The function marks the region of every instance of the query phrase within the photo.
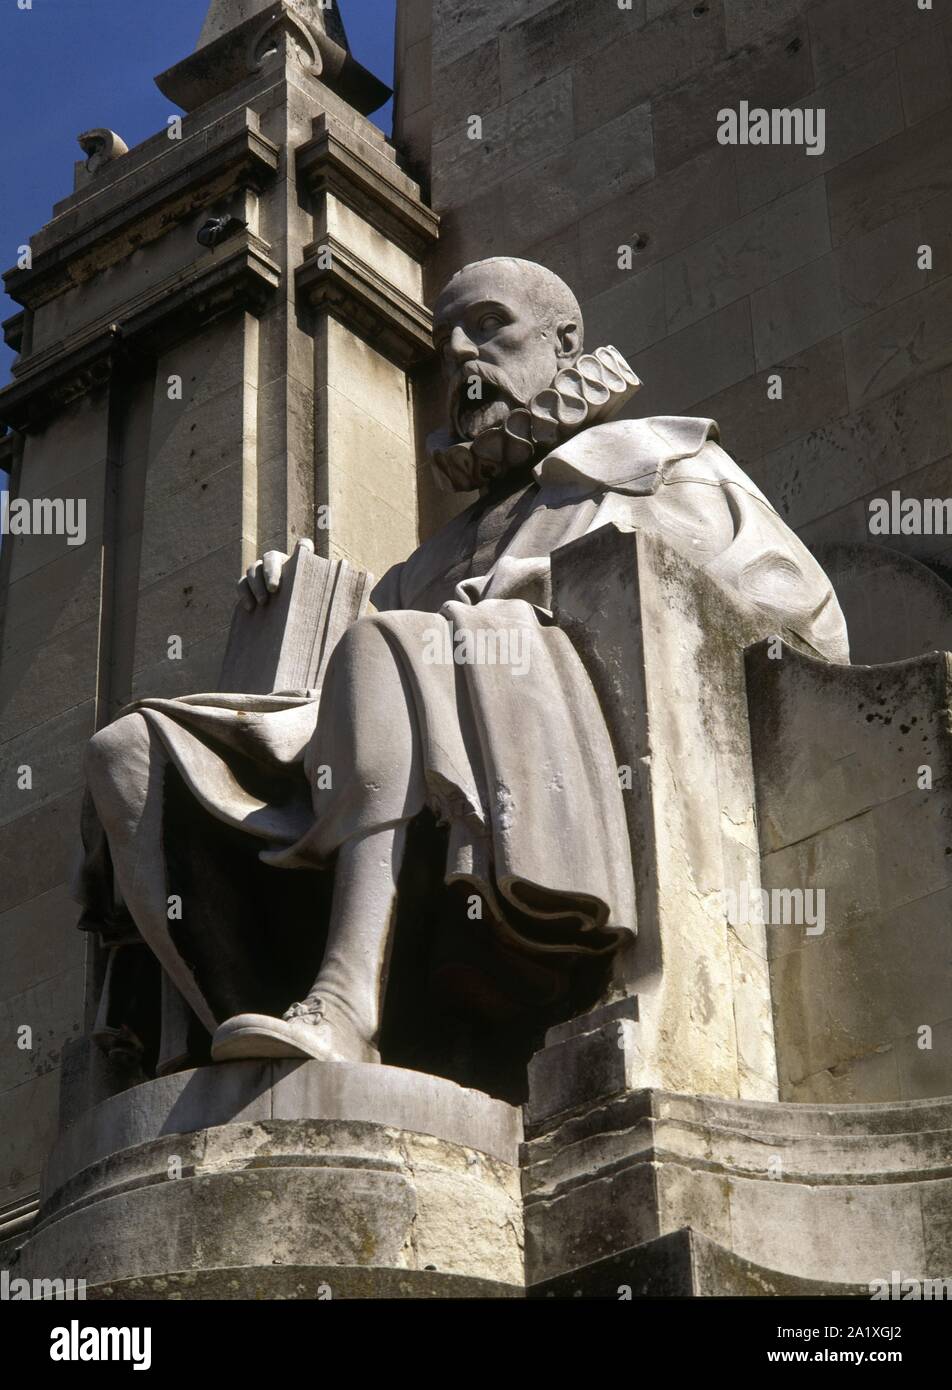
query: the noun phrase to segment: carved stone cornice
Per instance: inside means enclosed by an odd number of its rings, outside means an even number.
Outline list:
[[[170,225],[239,187],[262,188],[280,168],[280,150],[258,130],[255,114],[241,108],[198,133],[196,139],[165,140],[163,151],[144,163],[137,162],[122,174],[123,159],[114,161],[117,176],[64,211],[35,237],[32,268],[10,270],[3,276],[8,295],[32,311],[128,256],[136,248],[167,233]]]
[[[4,343],[12,350],[17,353],[21,352],[22,348],[26,316],[22,310],[0,323],[0,330],[2,330]]]
[[[314,138],[299,148],[296,155],[298,183],[314,197],[328,193],[338,198],[417,260],[421,260],[439,237],[439,217],[420,200],[418,186],[394,164],[372,149],[355,134],[338,123],[330,123],[325,116],[316,121]]]
[[[297,299],[315,308],[331,312],[383,354],[405,369],[432,354],[432,316],[425,306],[405,294],[330,234],[325,234],[305,250],[305,258],[296,273]]]
[[[280,267],[269,256],[270,246],[252,233],[246,232],[223,245],[219,251],[151,287],[122,308],[121,315],[103,318],[66,340],[18,361],[14,369],[15,381],[0,393],[0,420],[22,432],[31,429],[75,399],[108,382],[118,355],[152,355],[189,331],[197,331],[225,313],[240,308],[260,314],[282,281]]]

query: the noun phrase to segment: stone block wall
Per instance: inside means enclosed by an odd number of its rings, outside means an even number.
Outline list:
[[[952,496],[952,91],[949,56],[952,21],[941,3],[925,11],[913,0],[638,0],[623,9],[616,0],[399,0],[396,138],[416,168],[428,171],[433,205],[443,220],[443,238],[430,266],[431,292],[459,263],[491,254],[527,255],[565,276],[580,294],[590,345],[609,340],[630,358],[646,384],[629,409],[632,414],[692,413],[717,418],[727,448],[807,541],[869,542],[867,501],[896,489],[911,498]],[[825,109],[825,151],[812,157],[802,147],[719,145],[717,112],[745,101],[756,106]],[[873,538],[952,574],[952,538],[916,535]],[[456,504],[430,497],[422,521],[431,528]],[[768,376],[781,376],[783,399],[768,399]],[[918,268],[918,248],[932,246],[933,269]],[[630,269],[619,269],[618,250],[635,246]],[[469,139],[470,117],[482,119],[482,138]]]

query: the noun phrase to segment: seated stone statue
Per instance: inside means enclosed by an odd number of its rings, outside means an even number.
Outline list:
[[[527,962],[611,954],[636,928],[632,855],[611,736],[583,661],[551,615],[550,556],[560,546],[609,525],[652,532],[820,657],[848,660],[844,620],[826,576],[767,500],[720,447],[713,420],[688,418],[613,419],[639,387],[633,371],[612,347],[585,353],[580,307],[564,282],[540,266],[510,258],[470,264],[451,279],[435,305],[435,339],[448,389],[449,431],[431,442],[434,466],[453,489],[480,492],[477,500],[384,577],[371,594],[377,612],[352,624],[333,653],[321,691],[261,696],[215,695],[143,700],[90,741],[85,829],[87,926],[102,918],[113,883],[139,934],[213,1039],[212,1058],[304,1057],[355,1062],[379,1062],[380,1025],[402,872],[415,819],[429,813],[445,830],[442,880],[484,904],[499,948]],[[273,869],[322,871],[305,881],[330,885],[312,904],[313,936],[324,944],[315,979],[297,1003],[263,987],[277,957],[227,906],[227,875],[213,869],[226,835],[229,854],[250,856]],[[193,847],[208,870],[191,874],[182,914],[169,914],[178,872],[172,848],[185,806],[210,830]],[[267,604],[280,585],[285,556],[271,552],[240,583],[246,605]]]

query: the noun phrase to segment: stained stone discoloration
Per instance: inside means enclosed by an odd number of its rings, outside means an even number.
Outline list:
[[[779,925],[768,930],[781,1092],[788,1099],[845,1101],[914,1099],[947,1093],[950,1085],[949,1004],[943,984],[947,951],[947,913],[952,884],[952,806],[949,799],[949,656],[937,654],[886,666],[844,668],[815,662],[786,650],[781,661],[770,661],[762,647],[749,653],[750,703],[765,887],[824,890],[824,930],[811,936],[801,927]],[[930,1047],[921,1047],[923,1023],[932,1029]]]
[[[585,1109],[536,1129],[525,1151],[527,1285],[532,1290],[555,1292],[557,1279],[597,1292],[608,1269],[624,1284],[623,1267],[649,1281],[646,1293],[678,1292],[663,1282],[671,1272],[666,1253],[688,1226],[699,1236],[707,1270],[679,1291],[770,1296],[788,1292],[870,1296],[869,1281],[889,1277],[893,1267],[916,1272],[916,1277],[943,1278],[948,1267],[947,1222],[950,1115],[947,1101],[868,1106],[754,1103],[644,1091],[615,1099],[594,1099]]]
[[[332,1118],[337,1103],[327,1078],[315,1076],[310,1103],[295,1107],[308,1118],[278,1118],[300,1069],[243,1063],[192,1074],[206,1098],[203,1106],[190,1105],[181,1076],[147,1084],[113,1099],[86,1116],[64,1137],[46,1179],[43,1226],[21,1256],[17,1271],[56,1267],[98,1285],[128,1279],[153,1280],[177,1271],[213,1279],[236,1267],[296,1266],[306,1270],[359,1266],[369,1271],[428,1271],[510,1287],[523,1284],[521,1192],[514,1142],[519,1130],[517,1111],[433,1078],[392,1072],[389,1085],[382,1069],[358,1068],[337,1087],[348,1118]],[[481,1123],[490,1145],[508,1125],[512,1135],[507,1159],[479,1148]],[[408,1124],[429,1124],[430,1132],[391,1123],[402,1112]],[[465,1130],[468,1113],[470,1146],[449,1137]],[[201,1128],[200,1110],[224,1123]]]

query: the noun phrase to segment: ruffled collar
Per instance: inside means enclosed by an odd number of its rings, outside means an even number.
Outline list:
[[[560,370],[550,386],[534,396],[527,406],[514,408],[503,422],[481,432],[473,441],[459,441],[444,430],[430,436],[427,442],[429,457],[440,485],[448,491],[470,491],[484,487],[510,469],[532,465],[557,446],[584,429],[613,418],[642,385],[620,352],[608,345],[582,355],[572,367]]]

